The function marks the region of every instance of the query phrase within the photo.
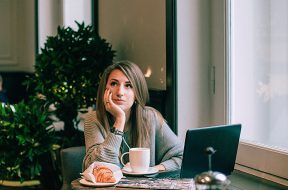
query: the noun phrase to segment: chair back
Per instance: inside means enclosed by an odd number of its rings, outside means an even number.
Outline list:
[[[76,179],[80,177],[80,173],[82,172],[82,164],[85,154],[85,146],[80,146],[78,147],[72,147],[66,148],[61,150],[61,160],[62,170],[63,184],[61,190],[71,190],[71,182]]]

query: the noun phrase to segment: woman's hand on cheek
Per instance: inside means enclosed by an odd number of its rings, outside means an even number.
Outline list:
[[[125,120],[125,112],[117,105],[113,102],[112,97],[112,93],[110,89],[106,89],[104,95],[104,101],[105,109],[114,116],[115,120],[120,118]]]

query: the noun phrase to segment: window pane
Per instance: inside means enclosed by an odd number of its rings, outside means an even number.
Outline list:
[[[241,139],[283,149],[288,150],[288,75],[288,22],[286,18],[288,18],[288,1],[284,0],[273,1],[271,0],[240,0],[236,1],[232,1],[232,49],[231,66],[232,72],[231,76],[232,81],[231,85],[232,87],[231,102],[232,106],[231,113],[231,122],[236,123],[242,123],[243,127],[242,132]]]
[[[84,22],[86,26],[87,25],[91,25],[92,19],[91,13],[92,11],[91,4],[91,0],[63,0],[63,25],[65,26],[69,26],[76,29],[78,28],[75,22],[76,20],[79,24],[80,23]]]

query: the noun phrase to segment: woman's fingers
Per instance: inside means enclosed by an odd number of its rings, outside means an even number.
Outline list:
[[[106,111],[107,111],[113,115],[113,117],[118,118],[123,116],[123,114],[125,118],[125,114],[124,112],[120,107],[120,106],[114,103],[112,97],[112,93],[110,89],[106,89],[104,93],[103,101]]]
[[[107,88],[105,91],[104,95],[103,100],[104,105],[107,111],[111,112],[113,106],[116,106],[113,101],[112,98],[112,94],[111,90]]]
[[[107,88],[106,88],[104,93],[103,102],[105,106],[109,101],[109,94],[112,94],[110,90]]]

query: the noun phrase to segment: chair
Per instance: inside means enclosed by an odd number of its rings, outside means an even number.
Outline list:
[[[66,148],[61,150],[61,162],[62,170],[63,184],[61,190],[71,190],[71,182],[76,179],[80,177],[80,173],[82,172],[82,164],[85,154],[85,146],[80,146],[78,147],[74,147]]]

